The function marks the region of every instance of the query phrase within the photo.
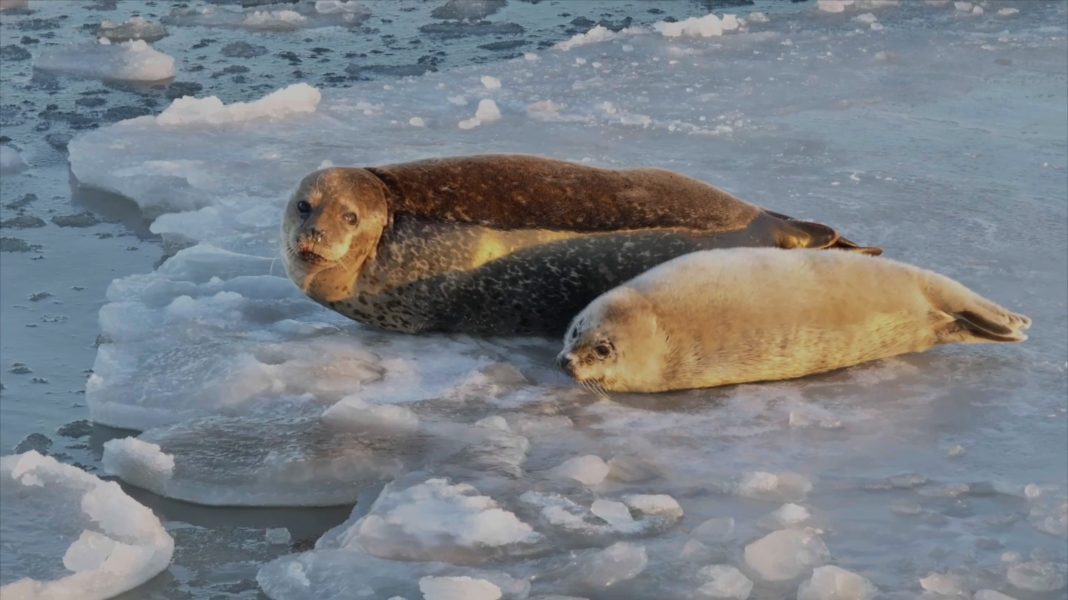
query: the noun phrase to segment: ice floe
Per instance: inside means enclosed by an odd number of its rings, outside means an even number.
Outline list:
[[[67,46],[47,50],[37,57],[34,64],[36,68],[81,77],[120,81],[138,81],[147,82],[160,81],[172,78],[175,74],[175,62],[172,57],[155,49],[141,38],[112,44],[105,36],[100,42]]]
[[[105,599],[134,588],[164,570],[170,562],[174,547],[173,540],[152,512],[125,494],[116,482],[105,482],[76,467],[59,463],[53,458],[30,451],[23,454],[0,457],[0,508],[3,518],[5,539],[16,540],[21,549],[13,563],[5,565],[5,579],[15,579],[0,588],[0,594],[6,599]]]

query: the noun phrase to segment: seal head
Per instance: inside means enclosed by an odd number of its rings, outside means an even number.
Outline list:
[[[286,206],[282,221],[282,245],[285,267],[288,275],[304,291],[317,300],[327,302],[351,297],[358,274],[366,262],[373,259],[379,242],[390,220],[386,188],[378,178],[367,170],[356,168],[328,168],[311,173],[302,180]]]
[[[623,390],[641,381],[660,381],[666,376],[664,359],[668,354],[669,341],[667,333],[659,324],[655,308],[647,298],[633,288],[622,286],[605,293],[595,300],[574,318],[564,337],[564,346],[557,359],[561,368],[580,383],[596,390]]]

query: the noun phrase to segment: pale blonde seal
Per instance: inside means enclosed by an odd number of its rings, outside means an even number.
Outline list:
[[[764,248],[738,248],[697,252],[668,261],[601,295],[575,317],[566,335],[559,363],[575,379],[590,386],[615,391],[652,392],[794,378],[951,343],[1021,342],[1032,320],[985,299],[947,277],[895,261],[840,251],[783,250]]]

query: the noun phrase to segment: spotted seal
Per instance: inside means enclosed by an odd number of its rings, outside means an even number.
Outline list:
[[[567,333],[558,359],[565,371],[591,388],[615,391],[652,392],[794,378],[951,343],[1021,342],[1032,320],[985,299],[951,278],[888,259],[862,257],[849,252],[756,248],[736,248],[697,252],[671,260],[598,297],[575,317]]]
[[[611,170],[525,155],[486,155],[438,159],[366,168],[328,168],[312,172],[300,182],[284,211],[281,242],[288,276],[313,300],[361,322],[401,332],[451,331],[478,334],[560,334],[569,320],[593,298],[651,267],[689,252],[717,247],[756,246],[846,248],[877,255],[879,249],[859,247],[825,225],[795,220],[740,200],[704,182],[660,169]]]

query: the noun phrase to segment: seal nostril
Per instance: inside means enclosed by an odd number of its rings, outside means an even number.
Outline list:
[[[572,371],[572,359],[570,355],[563,355],[558,358],[558,362],[561,368],[566,372],[570,374]]]

